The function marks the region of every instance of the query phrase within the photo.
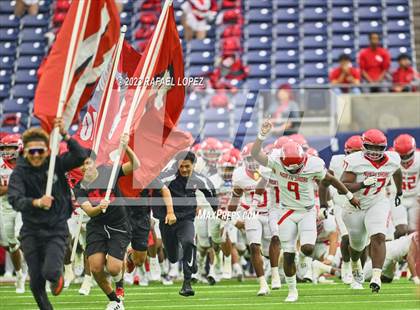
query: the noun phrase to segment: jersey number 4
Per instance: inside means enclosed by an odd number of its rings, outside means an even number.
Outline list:
[[[377,182],[381,184],[380,185],[376,187],[376,191],[373,194],[373,195],[378,194],[385,185],[386,183],[386,178],[379,178],[378,177]],[[367,186],[363,194],[364,195],[366,196],[369,193],[372,186],[369,186],[368,188]]]
[[[290,192],[294,192],[295,194],[295,198],[296,200],[300,200],[299,185],[299,183],[295,182],[288,182],[287,184],[287,188]]]

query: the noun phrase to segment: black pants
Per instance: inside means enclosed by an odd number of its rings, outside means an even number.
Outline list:
[[[35,232],[28,233],[23,233],[21,245],[28,267],[30,278],[30,287],[33,295],[38,305],[39,309],[44,310],[49,310],[53,308],[49,300],[45,289],[46,281],[57,282],[63,271],[63,265],[66,246],[66,242],[68,235],[68,230],[64,231],[60,227],[59,231],[55,230],[45,230],[41,229]]]
[[[170,226],[163,223],[163,221],[160,222],[160,228],[162,236],[162,240],[168,256],[169,261],[172,263],[176,263],[180,259],[179,254],[179,244],[181,244],[182,249],[184,280],[190,280],[192,274],[197,272],[196,253],[196,247],[194,241],[195,235],[194,222],[191,220],[181,220]]]

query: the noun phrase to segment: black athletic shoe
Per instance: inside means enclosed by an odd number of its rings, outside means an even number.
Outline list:
[[[380,287],[380,285],[374,282],[371,282],[370,285],[370,287],[372,291],[372,293],[379,293]]]
[[[210,285],[212,286],[216,284],[216,281],[214,277],[213,276],[209,276],[208,275],[207,280],[209,284]]]
[[[59,279],[55,282],[51,282],[50,285],[50,287],[52,295],[57,296],[61,293],[64,287],[64,279],[63,275],[60,275]]]
[[[195,295],[195,293],[191,286],[191,281],[189,280],[184,280],[181,290],[180,289],[179,294],[186,297],[193,296]]]

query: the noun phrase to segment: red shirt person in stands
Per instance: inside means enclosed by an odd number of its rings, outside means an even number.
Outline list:
[[[380,37],[378,33],[374,32],[369,34],[369,38],[370,46],[366,48],[362,49],[359,55],[359,64],[361,71],[363,79],[369,83],[377,83],[382,82],[385,78],[390,66],[390,55],[387,49],[380,47]]]
[[[356,87],[354,85],[360,84],[360,71],[352,66],[351,62],[351,58],[346,54],[341,54],[338,59],[339,63],[338,67],[332,69],[329,76],[330,82],[332,84],[354,84],[351,92],[355,93],[359,93],[361,91]],[[344,92],[348,93],[349,88],[347,87],[341,87],[333,90],[339,93]]]
[[[394,86],[393,87],[393,92],[406,92],[413,91],[416,89],[410,86],[411,82],[413,82],[416,78],[417,74],[411,65],[410,57],[406,54],[400,54],[398,57],[399,68],[393,72],[392,77]]]

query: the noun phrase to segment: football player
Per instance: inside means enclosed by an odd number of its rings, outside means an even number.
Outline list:
[[[0,199],[1,221],[7,240],[8,248],[16,274],[16,293],[21,294],[25,292],[25,276],[22,270],[22,254],[20,250],[20,243],[18,239],[17,231],[19,231],[22,224],[21,222],[20,213],[15,211],[11,206],[7,200],[7,191],[9,178],[16,164],[19,153],[23,150],[23,146],[21,138],[19,134],[11,134],[2,138],[0,142]]]
[[[314,181],[319,182],[319,194],[321,208],[327,208],[327,189],[329,185],[334,186],[340,193],[345,195],[352,204],[357,207],[359,202],[340,181],[326,171],[323,160],[315,156],[308,156],[304,151],[301,145],[293,141],[284,144],[278,156],[268,156],[261,151],[261,144],[268,136],[272,128],[271,121],[265,120],[252,149],[252,156],[262,165],[272,169],[272,177],[277,180],[281,195],[280,200],[280,206],[276,212],[270,212],[270,227],[272,232],[278,234],[284,254],[284,270],[289,291],[286,302],[294,302],[298,300],[298,292],[296,286],[296,267],[295,263],[296,241],[300,239],[301,251],[304,255],[310,257],[313,253],[316,237],[316,218]]]
[[[416,151],[416,141],[411,135],[405,134],[400,134],[394,141],[394,149],[399,155],[401,159],[401,167],[403,178],[403,182],[402,186],[403,194],[402,205],[398,207],[392,207],[392,220],[396,228],[395,237],[398,238],[410,232],[416,231],[416,222],[420,206],[420,202],[419,198],[420,194],[420,185],[419,181],[420,173],[420,152]]]
[[[344,170],[341,180],[360,201],[360,210],[347,205],[343,209],[343,219],[349,234],[351,260],[353,276],[352,289],[363,289],[362,285],[364,281],[363,270],[359,259],[370,237],[370,244],[372,263],[372,278],[370,284],[371,292],[379,292],[381,285],[381,274],[386,252],[385,241],[387,229],[386,225],[390,210],[390,206],[385,189],[392,177],[396,187],[395,206],[399,206],[401,202],[402,190],[402,175],[400,167],[400,157],[396,152],[386,151],[387,145],[387,138],[379,129],[370,129],[363,133],[362,137],[363,147],[362,151],[353,153],[347,156],[344,161]]]

